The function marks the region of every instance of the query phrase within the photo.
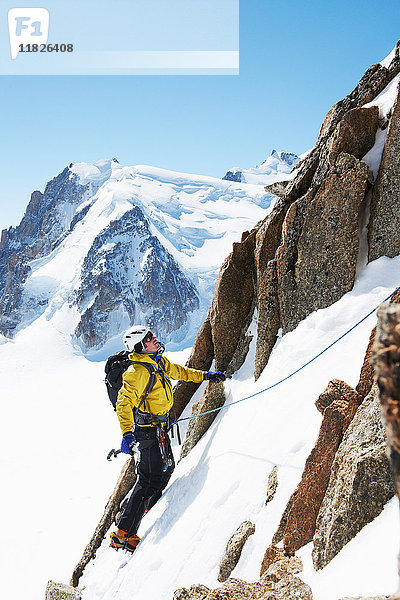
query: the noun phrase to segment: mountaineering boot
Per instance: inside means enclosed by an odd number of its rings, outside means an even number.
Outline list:
[[[122,530],[118,529],[118,531],[116,532],[111,532],[110,536],[111,540],[110,545],[113,548],[118,550],[119,549],[124,547],[125,540],[126,536],[126,532]]]
[[[140,542],[142,538],[138,537],[135,533],[135,535],[127,537],[125,543],[124,549],[128,551],[133,553]]]
[[[121,548],[133,553],[140,541],[140,538],[136,535],[130,536],[124,531],[118,528],[118,531],[110,534],[111,541],[109,546],[117,550]]]

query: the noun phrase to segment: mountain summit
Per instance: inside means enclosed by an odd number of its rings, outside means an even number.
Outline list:
[[[0,244],[0,285],[4,291],[0,301],[0,333],[9,337],[39,317],[61,319],[60,327],[85,351],[98,349],[134,322],[142,321],[153,327],[165,341],[178,343],[193,335],[208,309],[219,265],[230,250],[232,242],[240,240],[241,233],[266,215],[274,198],[259,185],[237,184],[215,178],[178,173],[144,165],[128,167],[114,159],[88,163],[72,163],[46,185],[44,192],[34,191],[21,224],[3,231]]]
[[[292,169],[301,159],[295,154],[286,152],[273,150],[270,156],[258,166],[248,169],[232,168],[226,173],[223,179],[232,181],[255,184],[270,185],[276,182],[287,181],[293,178]]]

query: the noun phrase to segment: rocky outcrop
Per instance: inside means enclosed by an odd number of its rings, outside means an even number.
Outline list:
[[[371,332],[360,375],[359,381],[356,387],[357,392],[364,398],[368,395],[372,388],[374,375],[373,372],[373,368],[371,362],[371,353],[372,349],[375,339],[376,328],[374,327]]]
[[[316,193],[312,191],[292,205],[286,217],[283,229],[282,244],[277,253],[277,267],[281,321],[284,332],[294,329],[301,320],[314,310],[327,307],[339,299],[353,287],[359,249],[358,228],[358,214],[366,192],[369,175],[369,167],[353,156],[342,152],[337,157],[333,166]]]
[[[134,322],[145,322],[150,328],[154,328],[161,339],[170,339],[178,335],[179,329],[183,338],[190,313],[199,308],[199,300],[195,288],[156,237],[151,235],[148,221],[139,207],[134,207],[116,221],[112,221],[95,239],[83,262],[80,286],[75,295],[76,303],[82,315],[76,330],[77,340],[84,349],[98,347],[106,340],[115,335]]]
[[[78,588],[74,588],[70,586],[55,582],[51,580],[47,584],[45,596],[45,600],[81,600],[82,596],[81,592]]]
[[[387,502],[394,494],[393,483],[389,461],[386,452],[386,441],[381,416],[376,385],[360,406],[344,435],[343,440],[337,452],[332,466],[329,483],[317,519],[314,538],[313,562],[316,570],[324,568],[353,537],[368,523],[378,516]]]
[[[210,593],[210,589],[205,586],[201,584],[195,584],[188,588],[183,588],[178,590],[174,592],[173,600],[205,600]]]
[[[219,411],[215,409],[221,408],[224,404],[226,399],[224,389],[224,384],[221,382],[215,383],[208,381],[204,394],[198,401],[193,404],[192,411],[192,415],[196,415],[210,411],[214,411],[190,420],[181,451],[180,459],[184,458],[197,443],[208,429],[215,419]]]
[[[375,137],[378,126],[379,110],[378,106],[372,106],[367,108],[355,108],[348,111],[339,122],[334,132],[327,145],[328,159],[328,164],[333,164],[337,156],[342,152],[352,155],[359,159],[366,155],[368,151],[372,148],[375,142]]]
[[[232,254],[224,264],[214,294],[213,305],[209,315],[217,368],[224,369],[244,334],[243,324],[251,309],[253,296],[257,310],[257,333],[254,376],[257,380],[265,367],[280,332],[288,332],[310,313],[333,304],[353,287],[359,253],[359,217],[366,207],[366,197],[373,184],[373,177],[367,165],[361,159],[374,145],[376,132],[380,124],[377,106],[366,107],[362,106],[373,100],[400,71],[399,44],[390,66],[371,65],[355,89],[328,112],[315,146],[309,154],[294,167],[294,177],[275,191],[279,196],[272,211],[240,244],[236,244]],[[365,362],[359,386],[360,391],[364,397],[372,386],[371,371]],[[185,385],[185,398],[179,398],[180,407],[189,403],[191,390]],[[251,269],[255,269],[255,284],[250,275]],[[397,233],[391,232],[393,239]]]
[[[267,489],[267,494],[265,504],[267,504],[271,501],[272,501],[275,495],[278,485],[278,470],[277,466],[274,466],[268,478]]]
[[[394,600],[396,599],[392,596],[375,596],[373,597],[367,597],[369,598],[363,597],[354,597],[350,598],[346,597],[347,598],[342,598],[339,600]]]
[[[379,399],[383,409],[385,420],[385,427],[391,452],[391,457],[397,494],[400,499],[400,393],[399,389],[400,371],[400,307],[395,305],[380,308],[378,314],[379,318],[375,343],[373,347],[372,360],[375,370],[379,392]]]
[[[330,399],[330,403],[325,408],[319,435],[314,448],[306,462],[301,481],[296,490],[287,519],[283,540],[283,545],[286,553],[292,555],[298,549],[312,540],[320,507],[325,495],[331,472],[331,467],[342,438],[360,403],[361,399],[357,392],[345,383],[336,380],[329,385],[323,396]]]
[[[288,502],[281,517],[280,522],[277,529],[272,538],[272,544],[276,544],[282,541],[285,531],[287,525],[288,517],[292,507],[298,491],[298,487],[290,497]]]
[[[234,243],[232,252],[222,265],[215,287],[213,301],[207,318],[196,341],[194,350],[190,358],[190,366],[211,364],[210,360],[215,359],[215,366],[217,370],[225,371],[229,375],[238,370],[245,360],[251,339],[247,332],[254,310],[255,295],[254,274],[255,269],[254,258],[256,228],[252,232],[243,234],[241,243]],[[181,459],[193,448],[214,420],[218,412],[216,411],[207,415],[191,420],[187,430],[181,453]],[[224,384],[208,384],[203,395],[193,406],[192,415],[221,407],[225,403]],[[179,384],[174,396],[178,401],[178,410],[183,411],[197,387]]]
[[[231,578],[226,581],[223,586],[213,590],[201,585],[194,585],[189,588],[182,588],[174,593],[173,600],[259,600],[263,599],[274,600],[313,600],[312,592],[309,586],[296,576],[303,568],[301,560],[297,557],[278,557],[277,562],[273,562],[260,578],[258,582],[248,583],[238,579]]]
[[[66,167],[59,175],[48,183],[43,194],[39,191],[33,192],[29,203],[19,226],[3,230],[0,245],[0,288],[2,292],[0,298],[0,332],[7,336],[12,336],[17,326],[27,318],[31,310],[39,311],[44,309],[47,303],[41,298],[31,299],[28,306],[23,306],[23,286],[30,271],[29,262],[33,259],[43,257],[56,248],[63,238],[65,231],[69,229],[73,215],[80,204],[87,198],[89,191],[89,186],[80,184],[78,178]]]
[[[216,369],[221,370],[226,370],[234,354],[242,334],[243,325],[248,316],[253,305],[254,295],[254,262],[255,232],[253,231],[240,243],[234,243],[232,252],[222,265],[215,287],[214,296],[209,315],[211,325]]]
[[[318,397],[315,403],[316,407],[323,415],[325,410],[325,409],[335,401],[342,399],[349,404],[355,403],[356,407],[361,403],[362,397],[355,393],[355,390],[345,382],[341,380],[335,379],[329,382],[325,390]],[[353,415],[353,410],[351,410],[348,419],[352,413]],[[346,426],[347,428],[348,422]]]
[[[266,192],[279,197],[283,197],[285,195],[287,187],[289,181],[283,181],[281,182],[276,182],[272,184],[268,185],[267,184],[264,188]]]
[[[254,369],[254,377],[257,380],[268,362],[269,357],[276,342],[281,322],[280,317],[278,291],[278,278],[277,273],[276,260],[271,260],[260,277],[258,291],[257,334],[256,351]]]
[[[263,559],[260,571],[260,577],[266,572],[273,563],[286,559],[287,557],[283,549],[279,548],[274,545],[270,545],[266,550]]]
[[[372,197],[370,210],[371,214],[368,229],[368,236],[369,250],[368,254],[369,262],[383,256],[394,257],[400,253],[400,213],[398,209],[400,201],[400,83],[399,85],[397,98],[389,124],[383,153]]]
[[[196,369],[206,371],[210,370],[214,356],[214,350],[212,338],[212,332],[209,317],[207,317],[200,328],[196,336],[189,359],[186,363],[187,366]],[[174,389],[174,410],[176,418],[180,417],[188,402],[201,384],[180,381]]]
[[[319,163],[312,181],[311,187],[319,186],[323,181],[334,164],[341,151],[360,159],[374,146],[376,133],[379,123],[379,110],[377,106],[372,106],[367,108],[354,108],[345,113],[341,119],[337,124],[332,134],[321,147],[319,154]]]
[[[308,172],[303,178],[301,167],[294,182],[285,186],[286,193],[270,215],[257,231],[256,256],[258,291],[258,323],[255,377],[259,376],[266,364],[275,342],[280,326],[285,331],[291,330],[313,310],[329,306],[353,286],[359,248],[358,233],[358,215],[371,177],[366,165],[358,160],[373,146],[378,125],[378,107],[352,109],[346,113],[320,149],[318,160],[314,157]],[[296,194],[305,193],[294,202],[290,203],[296,189]]]
[[[278,292],[278,281],[275,255],[281,239],[282,227],[288,207],[287,201],[282,200],[277,202],[272,212],[260,226],[256,233],[255,257],[256,267],[257,295],[257,334],[254,378],[257,379],[266,365],[271,352],[276,341],[278,332],[281,322],[280,318]]]
[[[374,382],[374,369],[372,363],[372,350],[375,343],[376,333],[376,327],[374,327],[371,332],[360,375],[359,381],[356,387],[356,389],[361,396],[365,398],[371,390]],[[389,303],[393,304],[400,304],[400,294],[398,290],[391,298]]]
[[[242,178],[242,171],[240,170],[230,170],[221,178],[224,180],[232,181],[237,182],[241,182]]]
[[[236,566],[240,558],[244,545],[249,537],[255,533],[255,525],[249,521],[244,521],[239,527],[229,540],[226,549],[225,553],[221,561],[218,578],[217,578],[219,582],[223,582],[227,580]]]
[[[373,100],[390,82],[400,71],[400,58],[399,54],[400,44],[400,39],[397,43],[395,55],[387,68],[378,63],[369,67],[353,91],[337,103],[329,110],[323,123],[316,143],[313,149],[302,162],[297,165],[297,176],[289,183],[286,193],[286,198],[291,201],[298,199],[307,191],[311,184],[318,185],[321,181],[323,169],[319,170],[318,177],[313,181],[314,176],[320,161],[320,155],[337,126],[347,112],[355,108],[359,108]]]

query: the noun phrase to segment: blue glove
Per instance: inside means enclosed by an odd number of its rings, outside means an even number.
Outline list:
[[[133,450],[131,447],[134,443],[135,442],[135,438],[132,432],[131,431],[124,433],[120,448],[122,453],[133,455]]]
[[[225,381],[226,377],[224,373],[219,371],[213,372],[215,371],[208,371],[206,374],[206,379],[213,382],[221,382]]]

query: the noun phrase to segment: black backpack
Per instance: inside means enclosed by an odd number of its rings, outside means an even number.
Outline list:
[[[121,351],[112,355],[108,358],[104,369],[106,374],[105,380],[108,396],[115,411],[116,409],[116,404],[119,390],[122,386],[122,376],[129,366],[133,364],[139,364],[144,366],[149,371],[150,379],[138,409],[144,402],[154,386],[156,369],[152,364],[144,362],[128,360],[129,352],[127,351]]]

